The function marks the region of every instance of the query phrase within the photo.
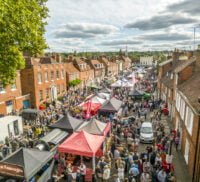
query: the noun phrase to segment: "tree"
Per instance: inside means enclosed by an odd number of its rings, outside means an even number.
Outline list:
[[[45,4],[47,0],[0,0],[0,79],[3,85],[11,84],[15,79],[17,70],[24,68],[25,62],[23,55],[24,52],[28,52],[32,56],[39,54],[41,54],[44,49],[47,48],[44,37],[46,21],[45,20],[48,16],[48,10]]]

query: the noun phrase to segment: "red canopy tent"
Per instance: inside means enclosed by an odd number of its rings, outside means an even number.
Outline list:
[[[58,147],[58,151],[62,153],[69,153],[77,155],[90,157],[97,156],[102,156],[102,153],[98,151],[102,150],[100,148],[104,141],[105,137],[106,136],[93,135],[88,133],[84,131],[83,131],[76,133],[76,132],[74,133],[60,145]]]
[[[90,101],[87,102],[82,105],[82,106],[84,114],[85,116],[87,113],[89,107],[90,109],[90,114],[93,115],[97,114],[97,111],[101,108],[101,104],[99,103],[94,103]]]

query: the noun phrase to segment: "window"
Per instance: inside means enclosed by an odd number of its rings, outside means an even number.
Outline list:
[[[51,80],[55,79],[54,78],[54,71],[51,71]]]
[[[48,79],[48,72],[45,72],[45,80],[47,83]]]
[[[185,110],[185,102],[182,98],[181,100],[181,104],[180,113],[182,120],[184,120]]]
[[[60,85],[57,85],[57,92],[59,95],[60,91]]]
[[[188,164],[189,155],[189,151],[190,145],[187,139],[186,140],[185,146],[185,150],[184,157],[187,164]]]
[[[43,91],[41,89],[39,92],[39,98],[41,102],[43,99]]]
[[[61,78],[64,78],[64,70],[62,70],[61,73]]]
[[[62,92],[66,91],[65,90],[65,85],[63,83],[62,88]]]
[[[13,83],[11,86],[11,90],[16,90],[16,83]]]
[[[191,135],[192,135],[192,131],[193,125],[194,115],[192,111],[189,107],[186,107],[186,111],[185,124],[187,129],[190,134]]]
[[[56,74],[56,78],[59,79],[59,75],[60,77],[59,72],[57,69]]]
[[[46,89],[46,98],[49,98],[49,90],[51,89],[47,88]]]
[[[15,120],[14,123],[13,127],[14,125],[14,133],[15,137],[17,135],[19,135],[19,131],[18,120]]]
[[[42,74],[40,73],[38,73],[38,83],[42,83]]]
[[[0,84],[0,93],[3,92],[5,92],[5,89],[1,81]]]

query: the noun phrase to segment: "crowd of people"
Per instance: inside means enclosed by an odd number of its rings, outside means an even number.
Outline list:
[[[130,89],[124,88],[113,89],[113,96],[123,101],[122,110],[121,114],[118,113],[109,115],[109,117],[103,117],[95,116],[102,121],[112,121],[112,126],[111,141],[109,149],[104,154],[98,161],[95,172],[93,175],[93,181],[110,182],[175,182],[173,161],[169,158],[172,156],[172,146],[174,145],[177,151],[179,143],[179,134],[176,130],[166,131],[162,120],[163,115],[162,108],[164,103],[160,100],[156,100],[153,96],[148,100],[135,100],[129,97]],[[2,151],[4,157],[8,156],[10,148],[12,152],[16,151],[19,147],[34,147],[34,141],[46,135],[49,131],[47,126],[56,121],[64,114],[66,110],[71,111],[76,118],[80,116],[72,111],[73,108],[81,103],[91,92],[79,89],[74,91],[69,91],[63,98],[60,105],[53,104],[48,106],[39,116],[34,123],[25,123],[29,126],[24,134],[21,138],[6,138],[5,144]],[[151,122],[154,130],[154,139],[153,143],[145,145],[140,143],[140,127],[145,120]],[[64,159],[61,157],[54,158],[61,166],[63,173],[58,175],[59,170],[55,170],[55,176],[60,176],[59,180],[55,177],[55,181],[59,181],[65,175],[65,181],[69,182],[73,181],[73,168],[70,163],[66,164]],[[86,166],[82,160],[76,172],[76,177],[75,181],[80,182],[85,182]],[[140,81],[134,86],[138,89],[145,89],[149,86],[148,82]],[[58,164],[57,167],[61,167]]]

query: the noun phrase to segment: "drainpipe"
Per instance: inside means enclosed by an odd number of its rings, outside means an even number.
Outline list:
[[[200,112],[199,110],[198,117],[199,118],[198,121],[199,122],[198,125],[197,136],[196,145],[195,154],[195,158],[194,158],[196,162],[193,167],[193,171],[192,182],[196,182],[195,177],[195,172],[197,165],[196,167],[196,163],[198,163],[198,160],[197,162],[196,158],[198,155],[199,149],[200,151],[200,146],[198,146],[198,142],[200,137],[199,134],[200,136]]]

